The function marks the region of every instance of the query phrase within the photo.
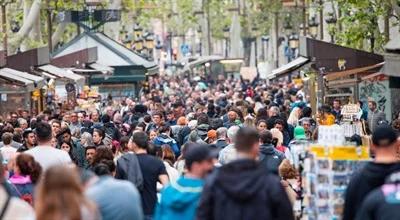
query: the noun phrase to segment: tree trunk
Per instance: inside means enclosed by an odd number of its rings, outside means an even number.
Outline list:
[[[59,23],[57,27],[52,36],[52,42],[53,50],[54,50],[62,37],[64,33],[64,31],[67,25],[67,23],[63,22],[61,23]]]
[[[108,34],[108,36],[112,38],[113,39],[117,40],[119,35],[120,21],[116,22],[106,23],[104,27],[104,32]],[[109,9],[111,9],[116,10],[121,9],[122,4],[122,0],[112,0],[111,5],[110,3]]]
[[[396,13],[399,18],[400,16],[400,7],[397,2],[397,0],[391,0],[392,7],[395,12]]]
[[[42,35],[40,26],[41,26],[40,16],[38,16],[33,26],[29,36],[31,39],[37,42],[42,42]]]
[[[12,54],[16,52],[16,50],[22,42],[28,35],[32,29],[36,21],[40,15],[41,4],[41,0],[34,0],[30,9],[29,14],[24,21],[24,23],[19,31],[14,38],[10,40],[9,49],[10,53]]]
[[[250,66],[250,62],[252,47],[252,42],[249,38],[245,37],[247,38],[242,38],[244,53],[244,58],[245,66]]]

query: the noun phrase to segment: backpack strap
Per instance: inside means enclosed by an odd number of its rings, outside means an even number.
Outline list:
[[[6,201],[0,213],[0,219],[4,219],[2,218],[4,217],[10,202],[11,198],[11,197],[7,192],[7,196]]]

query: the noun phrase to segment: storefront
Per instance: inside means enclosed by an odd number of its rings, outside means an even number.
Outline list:
[[[1,96],[0,103],[0,114],[5,115],[11,111],[14,111],[19,108],[36,112],[43,110],[44,103],[44,99],[43,92],[46,85],[46,81],[44,78],[24,72],[8,68],[0,68],[0,92]]]
[[[141,86],[141,82],[145,80],[146,74],[151,75],[158,72],[158,68],[155,63],[147,60],[135,52],[129,49],[101,33],[84,32],[65,45],[53,54],[53,59],[57,59],[60,57],[82,50],[90,48],[97,48],[97,59],[95,63],[92,63],[91,69],[96,70],[96,69],[100,70],[100,73],[107,72],[105,67],[112,68],[112,74],[99,74],[91,75],[88,79],[88,86],[97,86],[100,94],[105,95],[111,92],[114,93],[116,98],[127,96],[137,96]],[[75,67],[74,71],[78,71],[83,67]]]

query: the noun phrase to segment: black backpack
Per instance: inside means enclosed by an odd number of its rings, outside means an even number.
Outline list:
[[[144,186],[144,182],[143,177],[140,166],[137,156],[133,153],[126,153],[117,160],[116,173],[115,178],[118,179],[127,180],[134,184],[140,192],[141,191],[142,191]]]
[[[260,159],[261,164],[262,164],[267,168],[268,172],[278,175],[279,175],[278,169],[279,171],[279,166],[285,157],[282,153],[279,152],[274,150],[274,152],[272,153],[266,153],[260,152],[259,161]]]

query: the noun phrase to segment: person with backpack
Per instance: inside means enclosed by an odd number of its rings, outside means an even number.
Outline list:
[[[167,125],[162,125],[159,129],[159,135],[153,140],[153,144],[157,147],[161,147],[162,145],[166,145],[170,146],[174,153],[177,158],[180,154],[180,150],[177,143],[175,139],[174,139],[170,136],[171,132],[171,128]]]
[[[363,203],[356,217],[356,220],[385,220],[400,219],[400,172],[395,172],[386,179],[385,184],[368,194]]]
[[[235,143],[235,147],[237,150],[238,158],[219,168],[207,177],[196,214],[196,219],[206,220],[210,219],[227,219],[231,220],[242,219],[252,219],[294,220],[291,204],[278,176],[270,174],[258,160],[259,154],[260,137],[256,129],[243,127],[239,129]]]
[[[140,192],[142,200],[143,210],[146,219],[152,219],[153,217],[155,206],[157,202],[157,184],[158,180],[164,187],[168,184],[169,180],[165,166],[162,161],[154,156],[148,154],[148,135],[144,132],[135,132],[132,136],[130,140],[128,145],[129,149],[133,151],[136,155],[138,160],[140,169],[143,177],[143,188]]]
[[[211,169],[213,168],[213,161],[212,163],[213,156],[209,146],[208,145],[194,144],[190,144],[185,152],[183,156],[185,159],[185,165],[187,169],[185,176],[181,176],[176,182],[173,182],[162,191],[161,200],[156,209],[155,220],[167,220],[171,219],[178,220],[190,220],[195,218],[195,214],[199,199],[200,198],[204,181],[203,180]]]
[[[1,162],[0,164],[0,219],[3,220],[27,219],[34,219],[35,215],[33,208],[29,204],[18,198],[13,196],[12,188],[9,184],[4,178],[5,174],[5,168]],[[3,158],[0,153],[0,161],[3,162]]]
[[[360,211],[361,206],[368,193],[379,187],[385,183],[385,179],[392,173],[400,171],[400,163],[397,157],[398,145],[397,138],[398,140],[398,135],[391,126],[384,124],[376,127],[376,129],[372,135],[372,151],[374,152],[375,156],[374,160],[368,163],[358,172],[353,176],[347,188],[345,196],[345,200],[343,220],[353,220],[356,216],[357,212]]]
[[[39,163],[35,161],[33,157],[30,155],[22,153],[17,156],[13,168],[13,175],[8,179],[14,188],[20,198],[32,205],[33,205],[33,195],[34,187],[38,180],[42,172],[42,169]]]
[[[272,142],[273,141],[273,137],[271,132],[267,130],[263,130],[265,131],[260,132],[260,152],[259,159],[261,163],[265,166],[268,171],[274,174],[278,175],[279,166],[285,157],[283,153],[277,150],[274,146]]]

